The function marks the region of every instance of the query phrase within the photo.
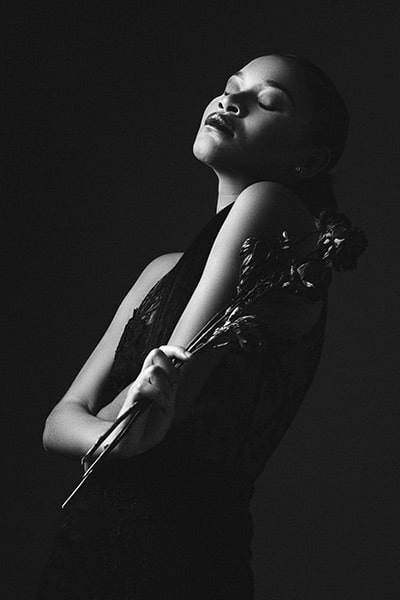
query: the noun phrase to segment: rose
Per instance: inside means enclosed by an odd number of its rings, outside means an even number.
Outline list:
[[[343,230],[348,230],[352,229],[352,224],[350,220],[347,216],[342,213],[333,213],[325,209],[325,210],[320,213],[319,218],[315,219],[317,228],[321,233],[330,232],[335,230],[335,228],[343,228]]]
[[[320,233],[318,241],[318,248],[321,259],[326,263],[326,266],[331,267],[338,271],[343,270],[352,270],[356,268],[357,264],[357,258],[363,253],[367,246],[367,240],[364,232],[358,228],[353,228],[350,220],[343,213],[330,213],[326,210],[321,212],[320,217],[316,221],[317,228]]]
[[[365,250],[368,244],[364,231],[355,227],[354,229],[347,233],[347,236],[343,243],[339,244],[335,253],[332,259],[333,268],[338,271],[343,270],[354,270],[357,266],[357,259]]]
[[[296,271],[302,285],[306,288],[305,295],[311,299],[319,299],[322,291],[328,287],[332,276],[331,271],[321,259],[313,259],[299,265],[296,269]]]

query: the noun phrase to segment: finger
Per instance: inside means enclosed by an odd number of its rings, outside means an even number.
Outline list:
[[[161,365],[151,365],[143,369],[130,387],[124,404],[126,409],[132,406],[143,397],[152,401],[154,401],[165,409],[173,403],[175,395],[176,383],[171,379]],[[171,369],[175,377],[174,368],[172,364],[168,367]],[[166,361],[170,362],[168,358],[164,357]]]
[[[186,361],[192,356],[191,353],[186,350],[180,346],[164,345],[159,348],[154,348],[147,356],[144,362],[143,367],[145,368],[151,364],[156,364],[159,359],[166,356],[170,360],[174,359],[181,361]]]
[[[162,388],[172,389],[172,385],[168,373],[161,365],[157,364],[148,367],[143,373],[144,378],[152,385],[158,388]]]
[[[158,348],[153,348],[148,354],[143,362],[142,371],[149,367],[153,365],[162,363],[162,361],[166,362],[168,360],[165,354]]]
[[[180,346],[166,345],[162,345],[159,349],[168,359],[174,367],[176,372],[181,376],[182,372],[183,372],[180,368],[183,364],[191,358],[192,354],[184,348]]]
[[[152,363],[148,366],[143,368],[144,372],[149,369],[154,368],[154,373],[157,374],[157,369],[160,369],[168,379],[171,386],[173,386],[177,384],[179,377],[179,373],[171,361],[162,351],[157,349],[153,354]]]
[[[182,346],[172,345],[163,345],[159,347],[163,352],[165,354],[171,359],[175,359],[179,361],[183,361],[184,362],[191,358],[192,354]]]
[[[153,365],[145,370],[143,374],[144,379],[143,386],[143,392],[161,407],[165,410],[169,409],[173,403],[174,395],[173,385],[164,370],[159,365]]]
[[[143,364],[142,371],[153,365],[160,366],[165,372],[169,378],[172,385],[176,384],[179,378],[180,374],[178,370],[174,365],[171,359],[178,354],[170,350],[172,349],[165,346],[161,348],[166,348],[169,355],[160,348],[153,349],[147,356]],[[178,355],[182,355],[181,351]]]
[[[121,412],[125,412],[138,401],[142,399],[150,400],[150,404],[134,426],[134,430],[141,432],[146,425],[146,422],[151,411],[151,406],[155,405],[163,411],[168,417],[174,412],[174,395],[171,390],[171,387],[164,373],[157,367],[148,367],[137,379],[129,390],[128,395]]]

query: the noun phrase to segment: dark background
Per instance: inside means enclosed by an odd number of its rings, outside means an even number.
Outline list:
[[[397,392],[397,246],[399,215],[398,71],[399,53],[399,10],[395,15],[386,3],[314,0],[267,2],[260,3],[181,5],[133,2],[130,9],[119,3],[17,3],[2,3],[4,75],[1,79],[4,100],[1,154],[4,220],[10,244],[2,292],[8,306],[3,325],[9,334],[4,353],[4,378],[10,382],[4,397],[2,428],[4,476],[4,598],[31,599],[38,574],[47,555],[62,503],[81,475],[78,464],[45,454],[40,444],[44,419],[64,392],[105,329],[119,303],[144,266],[158,254],[184,249],[198,230],[213,214],[217,188],[214,175],[192,157],[191,147],[205,104],[222,90],[227,77],[251,59],[275,49],[306,55],[330,75],[345,96],[352,117],[349,142],[335,177],[340,208],[368,233],[369,247],[356,272],[337,274],[332,290],[326,344],[317,377],[292,426],[267,465],[253,503],[255,525],[254,562],[257,600],[370,600],[399,598],[399,396]]]

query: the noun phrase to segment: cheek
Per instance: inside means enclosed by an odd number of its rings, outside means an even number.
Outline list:
[[[297,148],[301,135],[296,124],[289,120],[278,118],[280,119],[271,119],[267,122],[258,123],[258,126],[255,126],[253,130],[253,138],[257,147],[266,151],[269,150],[276,152],[280,150],[287,152],[293,149]]]

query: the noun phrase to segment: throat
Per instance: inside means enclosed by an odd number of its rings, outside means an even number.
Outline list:
[[[220,194],[218,195],[217,206],[216,212],[218,213],[222,210],[227,206],[235,201],[239,194],[240,193],[227,193],[225,194]]]
[[[218,213],[228,205],[234,202],[242,191],[252,183],[244,178],[240,177],[236,178],[226,175],[218,174],[219,183],[218,188],[218,195],[216,212]]]

